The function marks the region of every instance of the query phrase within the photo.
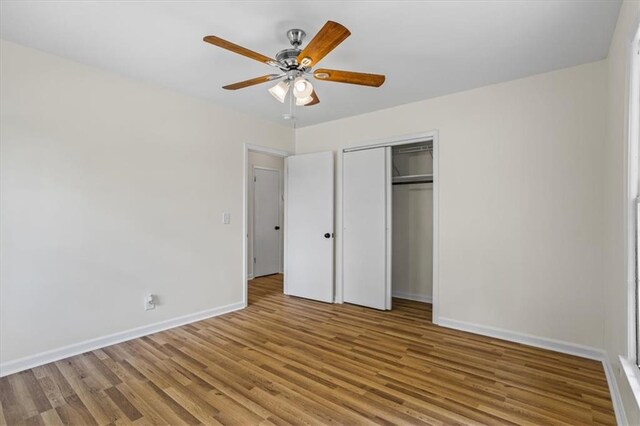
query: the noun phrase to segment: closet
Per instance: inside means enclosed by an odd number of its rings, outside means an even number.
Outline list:
[[[432,302],[433,248],[433,157],[432,144],[423,143],[412,145],[393,147],[392,152],[392,276],[391,286],[393,297],[428,302]]]
[[[345,302],[386,310],[392,309],[392,296],[428,302],[432,301],[433,248],[433,144],[430,140],[415,143],[392,146],[379,146],[343,151],[343,296]]]

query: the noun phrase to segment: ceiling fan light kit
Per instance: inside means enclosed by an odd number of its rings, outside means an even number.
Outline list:
[[[283,104],[290,89],[295,99],[296,106],[311,106],[319,103],[319,99],[312,84],[308,79],[311,75],[318,80],[353,84],[374,87],[379,87],[385,82],[385,75],[360,73],[356,72],[324,69],[320,69],[312,72],[311,66],[316,64],[350,35],[349,30],[341,24],[328,20],[321,29],[304,49],[299,49],[307,33],[300,29],[292,29],[287,32],[287,36],[292,46],[277,53],[274,59],[250,50],[215,36],[205,36],[203,41],[269,65],[280,70],[280,74],[271,74],[232,84],[222,87],[227,90],[234,90],[276,80],[282,80],[268,90],[279,101]]]
[[[288,81],[282,81],[277,84],[268,90],[279,102],[284,103],[287,93],[289,89],[289,85]]]
[[[297,77],[294,81],[294,88],[293,93],[296,98],[300,99],[309,97],[313,91],[313,87],[311,83],[302,77]]]
[[[296,105],[299,106],[303,106],[307,105],[313,101],[313,98],[310,96],[303,98],[297,98],[296,101]]]

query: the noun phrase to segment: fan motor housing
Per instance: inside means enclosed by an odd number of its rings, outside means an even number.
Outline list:
[[[290,69],[294,69],[298,67],[298,63],[297,58],[301,50],[296,48],[292,48],[290,49],[286,49],[281,51],[276,54],[276,60],[281,63],[287,65]]]

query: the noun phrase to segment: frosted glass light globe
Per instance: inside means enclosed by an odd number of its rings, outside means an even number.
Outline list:
[[[294,88],[293,92],[295,97],[299,99],[303,99],[309,97],[313,91],[313,87],[311,83],[303,78],[299,76],[294,82]]]
[[[306,82],[303,80],[301,80],[297,82],[295,86],[297,91],[299,92],[303,92],[306,87]]]

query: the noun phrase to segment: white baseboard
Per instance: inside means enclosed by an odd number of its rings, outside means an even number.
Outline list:
[[[603,367],[609,388],[616,417],[616,421],[618,425],[627,425],[626,415],[625,414],[621,397],[614,372],[604,350],[588,346],[516,332],[440,317],[438,325],[449,328],[523,344],[590,359],[602,362]]]
[[[604,359],[604,351],[601,349],[563,341],[536,336],[471,323],[440,317],[438,325],[445,327],[510,341],[546,349],[590,359],[601,361]]]
[[[56,349],[25,357],[11,361],[0,363],[0,378],[8,375],[90,351],[98,349],[172,328],[220,315],[245,308],[244,302],[239,302],[233,304],[198,312],[140,327],[109,335],[88,340]]]
[[[628,421],[626,417],[622,400],[615,373],[607,356],[603,354],[602,362],[611,396],[617,425],[623,426],[628,425]]]
[[[253,280],[254,278],[254,274],[252,273],[247,276],[247,280]]]
[[[432,303],[432,296],[423,295],[419,294],[406,293],[402,292],[393,292],[391,297],[397,298],[416,301],[427,303]]]

